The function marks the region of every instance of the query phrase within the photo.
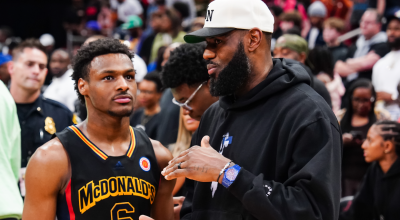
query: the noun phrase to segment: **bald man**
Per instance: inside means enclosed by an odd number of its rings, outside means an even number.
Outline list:
[[[55,100],[63,104],[67,107],[74,112],[75,109],[74,104],[75,100],[77,100],[77,95],[74,89],[74,82],[71,77],[72,73],[72,69],[69,69],[69,65],[71,64],[70,57],[67,51],[60,49],[56,49],[51,56],[49,65],[51,74],[54,76],[51,83],[46,90],[43,95],[47,98]]]

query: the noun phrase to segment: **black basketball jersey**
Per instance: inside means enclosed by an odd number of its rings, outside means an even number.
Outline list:
[[[140,215],[150,215],[151,206],[153,203],[157,192],[160,179],[160,171],[151,142],[145,133],[139,129],[130,127],[131,137],[131,142],[126,155],[114,157],[115,156],[109,156],[101,150],[92,142],[75,126],[71,126],[56,134],[57,135],[68,154],[72,170],[72,175],[64,194],[59,196],[57,207],[57,216],[58,220],[87,220],[94,219],[98,220],[105,219],[110,220],[129,219],[138,220]]]

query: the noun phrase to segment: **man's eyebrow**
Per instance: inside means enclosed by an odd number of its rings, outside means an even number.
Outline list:
[[[120,71],[110,70],[104,70],[99,73],[110,73],[112,74],[118,72]],[[134,72],[136,71],[132,68],[133,69],[129,69],[122,72],[126,73],[130,72]]]

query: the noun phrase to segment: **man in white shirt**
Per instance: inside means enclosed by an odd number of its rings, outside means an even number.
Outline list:
[[[66,51],[62,49],[57,49],[59,50],[54,51],[51,57],[49,66],[53,77],[52,81],[44,93],[44,97],[57,101],[63,104],[68,107],[73,113],[75,109],[74,104],[78,97],[74,89],[74,82],[71,77],[72,73],[72,69],[68,68],[70,64],[70,59],[69,55]]]
[[[400,9],[394,15],[390,21],[386,31],[388,38],[388,43],[391,49],[389,53],[377,62],[373,68],[372,82],[374,86],[377,93],[377,101],[381,100],[385,102],[385,109],[390,112],[393,120],[397,120],[400,116],[400,111],[399,104],[395,102],[398,98],[398,86],[400,82],[400,15]]]

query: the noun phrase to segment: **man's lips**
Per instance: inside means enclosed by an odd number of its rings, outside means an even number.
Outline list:
[[[123,104],[124,103],[128,103],[132,101],[132,97],[128,95],[119,95],[121,96],[117,96],[113,99],[115,102]]]
[[[212,74],[215,73],[216,69],[217,66],[213,64],[209,64],[207,66],[209,76],[210,75]]]

